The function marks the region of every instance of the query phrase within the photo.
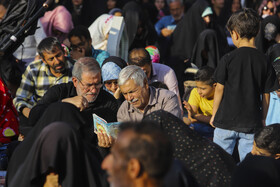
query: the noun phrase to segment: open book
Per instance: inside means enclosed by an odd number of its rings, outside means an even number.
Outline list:
[[[105,133],[109,136],[112,136],[113,138],[117,138],[118,130],[120,123],[120,122],[107,123],[104,119],[95,114],[93,114],[94,130],[94,131],[97,135],[98,132]]]

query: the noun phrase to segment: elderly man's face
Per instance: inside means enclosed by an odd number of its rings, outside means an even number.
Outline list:
[[[108,179],[107,179],[110,184],[110,186],[117,187],[128,187],[133,186],[133,179],[130,175],[133,173],[129,171],[128,167],[129,159],[128,161],[125,157],[125,153],[126,154],[124,150],[129,144],[131,139],[134,137],[134,133],[128,130],[123,132],[118,135],[118,139],[111,149],[111,151],[109,155],[105,157],[103,161],[101,166],[104,171],[105,169],[108,175]]]
[[[87,100],[90,103],[94,102],[96,99],[99,93],[102,86],[101,79],[101,74],[100,72],[96,73],[88,72],[83,72],[81,76],[81,80],[75,77],[73,77],[73,81],[75,88],[76,86],[77,95],[80,96],[84,96]]]
[[[143,110],[146,106],[148,104],[149,98],[149,87],[147,83],[145,83],[143,87],[137,85],[133,79],[130,79],[124,83],[123,85],[119,86],[122,93],[126,100],[136,108],[140,110]]]
[[[171,14],[175,21],[177,21],[181,19],[183,15],[184,9],[183,5],[180,2],[176,1],[169,4],[169,9]]]

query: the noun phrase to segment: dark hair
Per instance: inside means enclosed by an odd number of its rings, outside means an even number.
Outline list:
[[[156,88],[161,88],[169,90],[166,84],[162,82],[158,81],[154,82],[153,82],[148,85],[151,86],[152,86]]]
[[[203,82],[208,85],[212,86],[215,82],[214,78],[213,80],[214,71],[216,71],[212,68],[208,66],[204,66],[200,68],[195,75],[195,81],[199,81]]]
[[[260,23],[260,18],[256,11],[250,8],[245,8],[243,9],[238,11],[232,14],[232,15],[229,19],[226,26],[229,31],[232,32],[233,30],[239,34],[241,38],[245,38],[250,39],[256,37],[259,31]]]
[[[131,140],[128,146],[122,150],[125,152],[123,153],[127,160],[131,158],[136,158],[141,164],[143,171],[147,173],[149,177],[154,178],[158,180],[162,179],[168,171],[170,167],[172,160],[173,150],[171,142],[167,135],[163,131],[157,123],[149,121],[144,122],[135,123],[131,122],[124,123],[120,125],[120,133],[129,130],[133,131],[136,135]]]
[[[2,5],[7,9],[10,2],[10,0],[0,0],[0,5]]]
[[[257,147],[268,151],[270,153],[274,155],[278,153],[280,153],[280,124],[274,124],[265,127],[256,132],[254,136],[254,140],[256,144]]]
[[[136,49],[132,49],[129,54],[128,59],[128,64],[131,65],[143,66],[147,64],[151,64],[152,62],[151,63],[151,58],[149,52],[143,48],[134,48]]]
[[[91,40],[90,32],[89,32],[88,28],[82,25],[79,25],[75,27],[69,32],[68,37],[69,41],[71,37],[75,36],[78,37],[82,42],[83,38],[87,41],[90,40]]]
[[[49,52],[47,53],[54,52],[58,49],[57,48],[63,51],[64,53],[64,50],[61,44],[57,38],[53,37],[48,37],[44,39],[39,43],[39,44],[37,48],[37,50],[40,56],[44,59],[43,51],[44,52]]]

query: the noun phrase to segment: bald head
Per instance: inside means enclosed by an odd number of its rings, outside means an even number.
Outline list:
[[[136,48],[134,49],[129,53],[128,62],[129,65],[134,65],[141,66],[141,67],[147,64],[151,65],[151,59],[149,54],[148,51],[143,48]]]

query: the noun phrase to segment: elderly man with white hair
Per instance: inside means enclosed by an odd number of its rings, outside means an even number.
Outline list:
[[[161,109],[171,113],[177,117],[182,118],[180,106],[176,94],[168,90],[164,89],[157,89],[153,87],[149,87],[147,77],[144,71],[140,67],[133,65],[131,65],[126,67],[120,72],[118,82],[119,87],[122,93],[126,100],[122,104],[118,111],[117,116],[119,122],[128,121],[141,121],[145,115],[149,114],[154,111]]]

